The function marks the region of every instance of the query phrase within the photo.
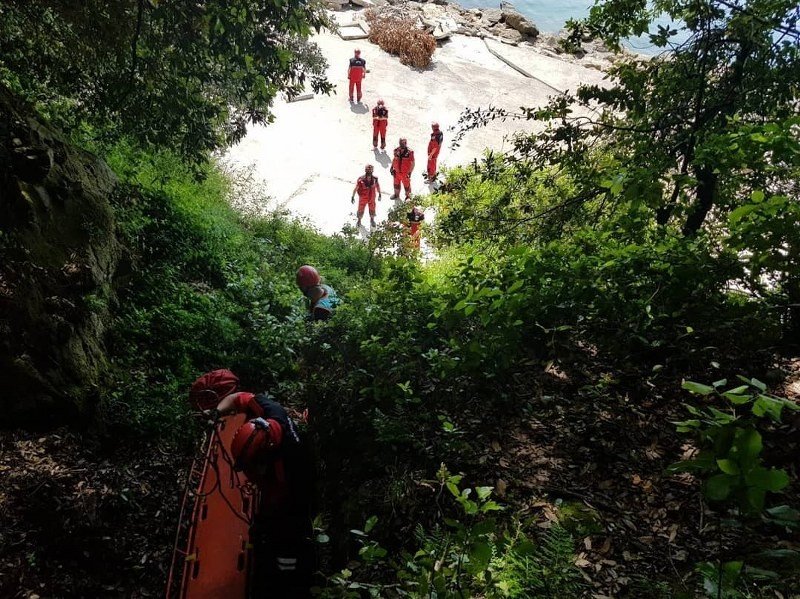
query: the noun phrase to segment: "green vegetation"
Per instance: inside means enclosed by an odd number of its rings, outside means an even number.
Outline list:
[[[275,216],[244,219],[230,207],[231,181],[214,166],[205,165],[201,182],[176,156],[167,153],[141,154],[122,144],[109,155],[109,164],[127,177],[114,198],[118,232],[128,251],[126,273],[119,279],[117,317],[110,338],[114,367],[111,400],[106,407],[111,424],[142,432],[194,434],[185,428],[187,407],[183,396],[192,380],[203,371],[233,365],[248,388],[274,388],[297,375],[297,345],[308,334],[304,305],[294,283],[294,270],[305,261],[317,264],[334,286],[345,291],[360,277],[368,275],[369,255],[364,247],[350,240],[323,237],[299,224]]]
[[[465,112],[463,131],[501,117],[546,122],[540,133],[516,136],[513,151],[453,169],[431,201],[437,222],[426,230],[437,258],[423,264],[398,230],[386,229],[365,245],[352,236],[325,237],[279,214],[260,216],[237,212],[237,174],[224,174],[209,153],[243,136],[245,123],[269,121],[269,104],[278,92],[297,93],[307,74],[321,91],[324,62],[302,36],[325,22],[316,5],[293,1],[176,3],[132,1],[77,12],[58,2],[10,2],[0,7],[0,82],[32,102],[79,143],[101,154],[121,180],[110,200],[124,257],[114,278],[114,293],[83,293],[81,306],[92,315],[110,310],[114,318],[106,341],[110,366],[95,423],[109,437],[190,441],[195,435],[184,396],[189,383],[206,369],[230,367],[249,389],[270,388],[283,402],[310,408],[309,438],[316,450],[329,556],[318,591],[324,597],[577,597],[598,594],[643,597],[783,597],[800,587],[798,552],[797,404],[778,397],[785,374],[795,376],[800,297],[800,144],[796,94],[800,76],[796,3],[788,0],[663,0],[652,6],[680,20],[689,40],[673,45],[670,30],[653,32],[653,41],[673,52],[646,62],[628,57],[613,67],[610,88],[590,88],[514,114],[492,109]],[[596,7],[568,45],[591,33],[612,45],[649,27],[651,3],[612,0]],[[315,264],[344,300],[329,323],[309,325],[293,278],[302,263]],[[702,396],[684,416],[684,390]],[[247,202],[258,206],[267,200],[251,188]],[[753,374],[732,388],[728,383],[739,371]]]
[[[190,3],[147,0],[69,2],[14,0],[0,5],[0,79],[79,140],[106,143],[127,135],[141,145],[173,149],[195,163],[202,163],[210,152],[243,138],[248,123],[265,123],[271,121],[270,104],[279,93],[298,95],[307,80],[315,91],[330,92],[331,86],[324,78],[326,63],[317,47],[307,41],[308,34],[328,23],[319,5],[298,0],[265,1],[261,0],[204,0]]]

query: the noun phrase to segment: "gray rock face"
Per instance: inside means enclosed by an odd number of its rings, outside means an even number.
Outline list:
[[[535,38],[539,35],[539,31],[537,27],[521,14],[514,10],[505,10],[503,13],[503,22],[512,29],[517,31],[523,35],[530,37]]]
[[[481,17],[481,21],[491,26],[501,21],[503,16],[502,10],[498,9],[490,8],[488,9],[483,9]]]
[[[0,230],[4,231],[0,241],[0,371],[3,381],[0,408],[5,426],[78,414],[90,410],[98,399],[98,386],[106,366],[103,337],[110,320],[109,305],[113,301],[112,280],[123,251],[115,236],[113,210],[108,200],[116,186],[115,176],[103,161],[66,143],[56,132],[34,118],[11,94],[0,88]]]

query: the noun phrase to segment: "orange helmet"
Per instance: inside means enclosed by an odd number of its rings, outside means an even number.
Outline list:
[[[189,398],[190,402],[195,409],[204,410],[215,408],[220,401],[229,394],[233,393],[238,389],[239,381],[238,377],[232,372],[226,369],[219,369],[207,373],[201,376],[193,383],[189,392]]]
[[[313,266],[307,265],[303,265],[297,270],[296,277],[296,283],[301,290],[305,290],[321,283],[321,278],[317,270]]]
[[[273,419],[256,418],[245,423],[238,429],[231,443],[231,453],[234,460],[234,469],[238,471],[253,465],[270,452],[279,446],[282,436],[282,429],[279,423]]]

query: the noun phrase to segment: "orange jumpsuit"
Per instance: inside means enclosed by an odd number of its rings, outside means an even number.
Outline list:
[[[381,149],[385,149],[386,145],[385,141],[388,122],[388,109],[384,106],[377,106],[372,110],[373,126],[373,135],[372,139],[373,147],[377,147],[378,143],[378,138],[380,135],[381,145]]]
[[[361,101],[362,95],[361,84],[366,72],[366,61],[359,57],[354,57],[349,60],[348,76],[349,82],[349,99],[352,103],[353,99],[354,86],[356,88],[358,101]]]
[[[380,188],[378,178],[374,176],[364,175],[358,178],[355,191],[358,193],[359,199],[357,214],[359,221],[363,215],[365,207],[369,206],[370,217],[374,219],[376,212],[376,198],[378,193],[380,193]]]
[[[407,213],[407,218],[409,223],[410,229],[411,242],[416,249],[420,249],[420,235],[419,230],[421,222],[424,221],[424,213],[419,208],[415,207]]]
[[[401,183],[405,189],[407,199],[411,197],[410,175],[413,170],[415,161],[413,150],[407,147],[399,147],[394,150],[394,156],[391,169],[394,179],[394,196],[399,198]]]
[[[443,140],[443,135],[440,130],[434,130],[431,134],[430,140],[428,146],[428,154],[427,171],[428,179],[433,179],[437,171],[437,161]]]

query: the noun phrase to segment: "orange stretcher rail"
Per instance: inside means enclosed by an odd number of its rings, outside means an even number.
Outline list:
[[[201,458],[196,459],[191,469],[180,517],[173,558],[166,593],[167,599],[245,599],[248,595],[248,574],[252,557],[249,535],[249,524],[253,519],[258,498],[244,475],[233,471],[229,450],[234,433],[246,419],[243,414],[222,419],[207,441],[207,448]]]

